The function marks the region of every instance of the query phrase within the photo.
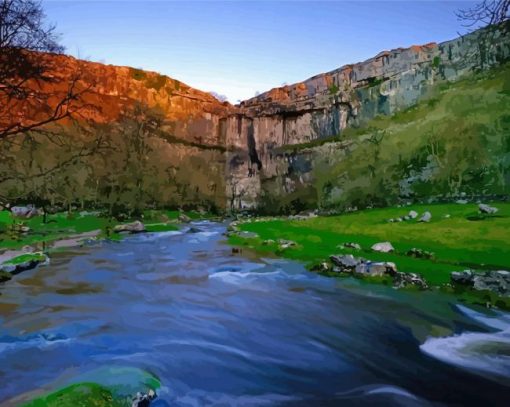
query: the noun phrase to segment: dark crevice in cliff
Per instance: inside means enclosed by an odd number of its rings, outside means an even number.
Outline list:
[[[254,131],[253,122],[251,119],[249,122],[247,134],[247,140],[248,152],[250,160],[251,165],[256,164],[259,171],[262,169],[262,164],[258,156],[258,154],[256,148],[256,143],[254,135]]]

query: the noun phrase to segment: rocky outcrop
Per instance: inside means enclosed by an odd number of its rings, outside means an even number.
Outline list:
[[[489,271],[482,273],[474,273],[471,269],[458,272],[451,272],[451,279],[452,283],[472,287],[476,290],[483,291],[491,291],[502,296],[510,296],[510,271],[503,270]]]

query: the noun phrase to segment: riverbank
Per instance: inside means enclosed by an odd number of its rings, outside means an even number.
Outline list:
[[[510,203],[498,203],[490,204],[499,210],[493,214],[481,214],[477,204],[469,203],[449,204],[412,205],[408,206],[365,210],[334,216],[311,216],[300,218],[250,218],[235,223],[228,238],[230,244],[253,249],[260,253],[271,253],[275,255],[304,262],[309,269],[317,269],[324,274],[337,277],[352,275],[361,278],[361,274],[334,272],[330,259],[331,255],[362,257],[373,262],[394,263],[399,272],[414,273],[422,277],[431,288],[444,290],[455,294],[463,301],[510,309],[510,299],[490,291],[480,291],[451,283],[451,273],[468,269],[480,272],[491,270],[510,270]],[[372,248],[376,243],[389,242],[393,249],[387,252],[377,251]],[[388,278],[374,277],[363,277],[369,281],[389,283]],[[426,213],[430,213],[430,220],[419,221]]]
[[[41,214],[27,218],[16,216],[10,211],[4,209],[0,214],[0,282],[7,281],[15,274],[48,262],[48,256],[52,253],[102,239],[120,240],[131,232],[127,230],[121,230],[137,220],[131,218],[121,222],[113,218],[104,216],[99,212],[59,213],[48,215],[45,219]],[[213,215],[206,213],[163,210],[147,210],[140,219],[143,220],[143,232],[160,232],[178,230],[178,224],[201,219],[212,219]]]

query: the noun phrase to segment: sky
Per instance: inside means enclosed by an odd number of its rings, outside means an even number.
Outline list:
[[[390,1],[284,1],[234,1],[179,1],[161,0],[157,1],[123,0],[106,1],[90,0],[43,0],[43,6],[49,21],[56,24],[67,53],[83,59],[156,71],[205,91],[213,91],[227,96],[230,102],[235,103],[282,84],[301,81],[319,73],[335,69],[343,65],[362,61],[372,57],[383,50],[452,39],[465,30],[455,16],[455,11],[477,3],[468,1],[414,1],[410,0]]]

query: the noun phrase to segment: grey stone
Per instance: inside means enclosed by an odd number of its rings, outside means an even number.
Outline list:
[[[139,392],[136,395],[134,399],[133,397],[132,407],[149,407],[151,403],[157,396],[155,392],[151,389],[147,394]]]
[[[408,215],[410,217],[408,218],[415,219],[418,217],[418,213],[416,211],[412,210],[411,210]]]
[[[394,276],[393,283],[396,288],[404,288],[409,286],[413,286],[417,287],[421,289],[427,289],[428,285],[422,277],[417,274],[413,273],[408,273],[396,272]]]
[[[487,214],[494,214],[498,212],[498,208],[492,207],[488,205],[484,204],[479,204],[479,209],[480,213]]]
[[[139,221],[133,221],[135,222],[124,224],[118,225],[114,227],[114,232],[119,233],[123,232],[134,233],[140,233],[145,231],[145,227],[143,223]]]
[[[473,285],[474,281],[474,275],[472,271],[470,270],[463,270],[465,271],[453,272],[452,272],[450,277],[452,282],[458,284],[469,285]]]
[[[15,217],[28,219],[38,215],[39,211],[32,205],[28,205],[26,206],[15,206],[11,208],[11,212]]]
[[[504,296],[510,296],[510,272],[503,270],[496,271],[489,271],[483,274],[476,274],[474,277],[474,281],[473,285],[474,289],[479,290],[486,290],[494,292],[499,295]]]
[[[380,252],[386,253],[394,251],[394,248],[390,242],[380,242],[375,244],[370,248],[375,251]]]
[[[419,220],[419,222],[430,222],[430,221],[432,217],[431,213],[428,211],[427,211],[423,213]]]
[[[362,263],[364,260],[360,258],[355,258],[352,254],[342,255],[343,256],[331,255],[330,258],[331,262],[345,272],[350,272],[355,271],[356,266]]]

